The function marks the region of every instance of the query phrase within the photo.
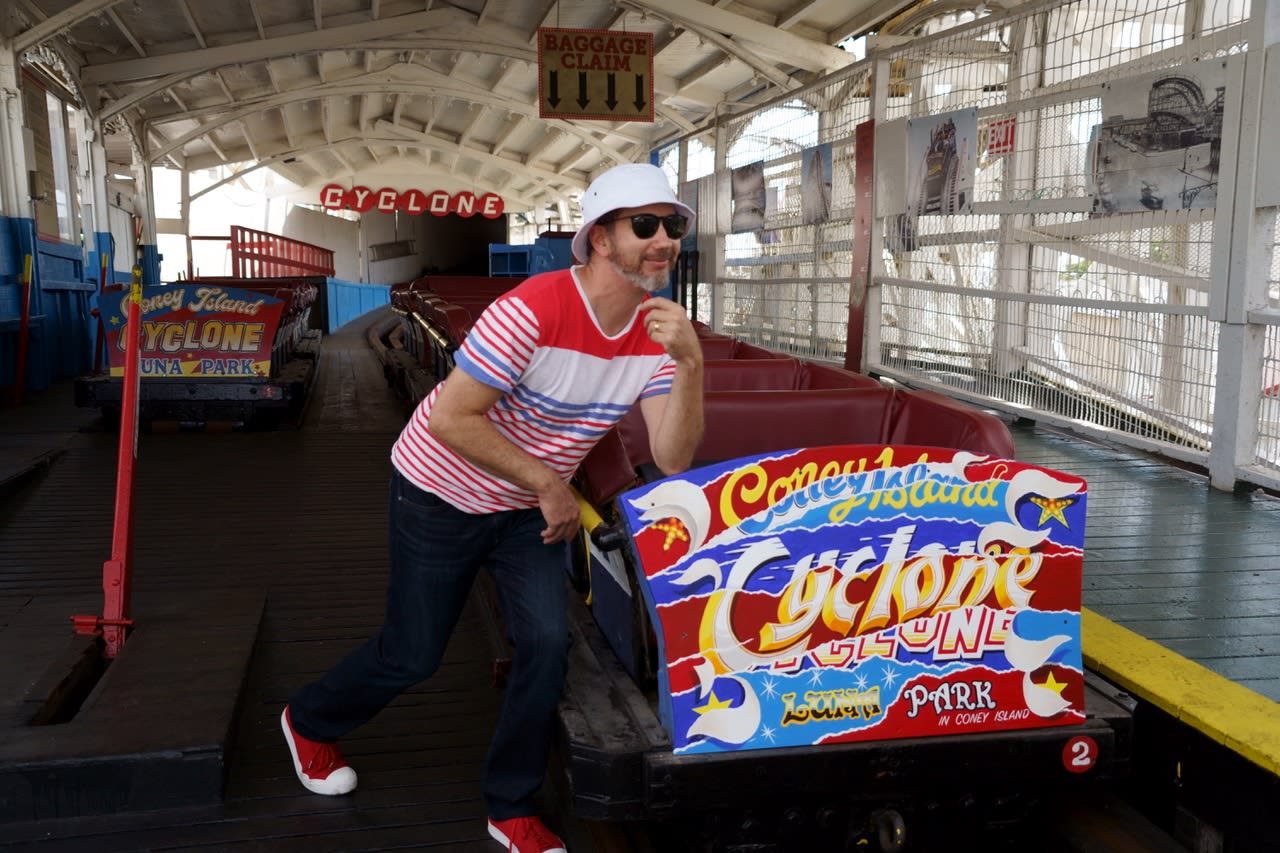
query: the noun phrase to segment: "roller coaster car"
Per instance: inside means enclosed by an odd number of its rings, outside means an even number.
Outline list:
[[[900,844],[903,814],[976,799],[1000,801],[1123,772],[1128,762],[1131,718],[1121,695],[1081,666],[1080,605],[1086,484],[1077,477],[1013,461],[1009,431],[998,419],[927,392],[864,387],[706,392],[707,431],[693,470],[666,479],[654,470],[636,411],[594,448],[578,473],[585,530],[573,573],[584,598],[575,604],[569,678],[559,717],[573,806],[580,817],[653,820],[703,815],[720,810],[820,817],[838,808],[870,816],[871,837],[885,850]]]
[[[140,351],[140,413],[143,420],[255,422],[264,423],[299,412],[314,376],[321,332],[309,328],[312,309],[325,280],[321,277],[198,279],[142,288]],[[74,390],[77,406],[101,408],[105,424],[118,420],[122,398],[129,291],[112,289],[102,295],[100,328],[109,368],[102,374],[78,377]]]

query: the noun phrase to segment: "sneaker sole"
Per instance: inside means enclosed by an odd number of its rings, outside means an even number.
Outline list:
[[[296,775],[300,782],[307,790],[320,795],[333,796],[347,794],[354,790],[357,784],[357,778],[355,772],[349,767],[340,769],[331,774],[329,778],[324,780],[313,780],[306,776],[299,760],[289,725],[286,719],[287,711],[287,706],[280,716],[281,729],[290,752]],[[332,782],[334,776],[342,774],[342,770],[348,770],[350,776],[349,785],[342,781]]]

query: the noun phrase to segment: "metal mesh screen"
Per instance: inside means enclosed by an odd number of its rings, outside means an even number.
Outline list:
[[[854,198],[854,127],[869,118],[870,72],[867,63],[860,63],[818,84],[798,91],[770,108],[734,119],[726,127],[728,173],[723,184],[733,212],[724,240],[725,258],[722,278],[723,330],[752,342],[816,359],[840,361],[844,358],[851,264],[851,234]],[[757,221],[746,224],[737,214],[743,198],[735,170],[751,171],[753,166],[762,174],[764,186],[764,211]],[[819,186],[817,203],[809,191]]]
[[[945,385],[982,398],[1176,446],[1185,454],[1207,454],[1215,383],[1217,331],[1207,318],[1217,172],[1171,169],[1162,184],[1141,187],[1143,209],[1123,206],[1121,189],[1105,185],[1112,175],[1130,176],[1099,157],[1099,126],[1131,86],[1151,87],[1146,115],[1125,123],[1115,157],[1160,136],[1171,90],[1184,95],[1193,85],[1180,79],[1161,88],[1143,75],[1197,59],[1223,56],[1239,47],[1241,7],[1212,11],[1213,31],[1201,32],[1186,24],[1186,5],[1176,0],[1153,0],[1120,6],[1105,0],[1040,6],[999,20],[984,19],[911,44],[894,53],[889,65],[902,87],[888,107],[890,119],[972,107],[978,114],[979,138],[989,140],[977,159],[972,214],[893,216],[886,220],[880,354],[885,372],[906,379]],[[1221,121],[1221,93],[1206,85],[1193,92],[1200,117]],[[1016,127],[1016,142],[993,153],[989,134],[1000,124]]]
[[[1273,473],[1280,473],[1280,317],[1276,323],[1265,327],[1262,361],[1262,379],[1258,413],[1257,438],[1255,445],[1254,464]]]
[[[896,210],[877,198],[877,299],[868,320],[869,368],[890,377],[940,388],[1014,412],[1040,414],[1165,448],[1182,458],[1204,460],[1210,448],[1220,327],[1209,319],[1219,147],[1235,137],[1222,129],[1228,58],[1247,50],[1249,0],[1079,0],[1031,5],[1003,14],[946,13],[916,29],[914,39],[720,125],[726,170],[714,173],[714,152],[701,142],[697,167],[690,138],[688,176],[707,175],[699,200],[717,211],[714,234],[725,255],[714,279],[717,329],[797,355],[839,360],[844,354],[853,240],[855,127],[871,118],[875,73],[888,74],[877,111],[877,136],[893,123],[928,122],[941,114],[970,109],[976,138],[958,140],[976,151],[967,203]],[[1280,334],[1267,325],[1257,447],[1258,463],[1280,471],[1280,389]],[[803,194],[813,146],[829,146],[828,217],[814,222]],[[1157,181],[1125,174],[1112,160],[1184,147],[1189,153]],[[1269,282],[1271,306],[1280,309],[1280,260],[1271,260]],[[739,217],[739,199],[759,190],[755,218]],[[1168,141],[1189,128],[1212,142]]]

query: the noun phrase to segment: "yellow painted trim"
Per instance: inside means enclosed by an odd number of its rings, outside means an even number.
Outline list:
[[[589,539],[591,532],[604,523],[602,518],[598,512],[590,503],[576,488],[571,486],[570,489],[579,507],[582,530],[580,534],[583,542],[584,556],[589,568],[590,566],[590,550]],[[588,588],[585,598],[585,602],[589,607],[592,603],[593,590],[590,584],[590,576],[588,567]]]
[[[1083,655],[1086,666],[1123,688],[1271,772],[1280,774],[1280,704],[1273,701],[1109,620],[1086,608],[1082,612]]]

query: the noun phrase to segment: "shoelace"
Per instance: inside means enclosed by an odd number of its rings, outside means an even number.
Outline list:
[[[308,773],[318,770],[330,770],[341,763],[339,753],[332,744],[319,744],[316,751],[306,765],[305,769]]]
[[[562,847],[560,840],[541,823],[533,819],[519,823],[519,831],[513,833],[508,851],[518,850],[522,853],[526,851],[538,851]]]

